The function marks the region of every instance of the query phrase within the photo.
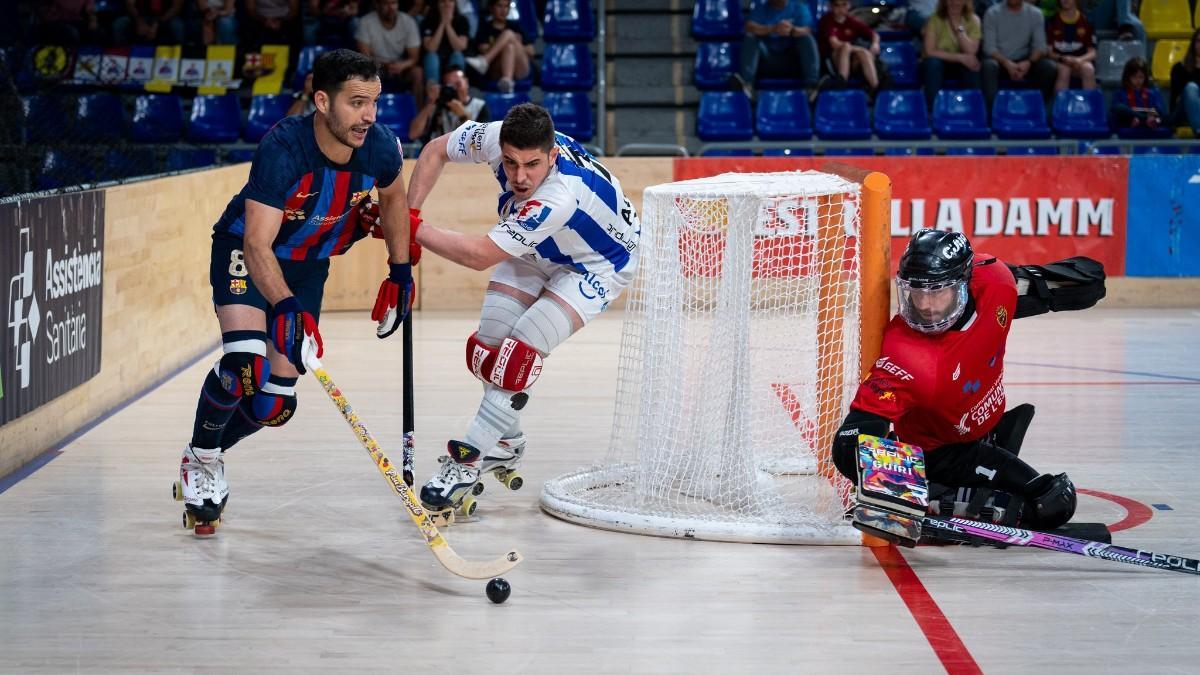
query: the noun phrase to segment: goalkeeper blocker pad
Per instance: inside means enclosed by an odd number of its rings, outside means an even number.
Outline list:
[[[1105,282],[1106,276],[1101,262],[1082,256],[1078,256],[1043,265],[1009,266],[1017,281],[1019,293],[1017,307],[1017,317],[1024,317],[1042,314],[1048,311],[1065,311],[1087,309],[1106,296]]]
[[[923,453],[919,447],[879,437],[864,434],[859,436],[857,501],[852,526],[864,532],[907,547],[915,546],[921,535],[921,523],[928,511],[928,487],[926,481]]]

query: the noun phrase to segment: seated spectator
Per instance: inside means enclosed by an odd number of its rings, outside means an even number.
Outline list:
[[[1128,39],[1139,40],[1145,45],[1147,41],[1144,27],[1137,15],[1131,9],[1131,0],[1081,0],[1080,7],[1085,13],[1091,25],[1097,30],[1113,30],[1117,32],[1119,39]],[[1146,2],[1154,2],[1159,0],[1142,0]]]
[[[1140,56],[1129,60],[1124,67],[1120,87],[1113,95],[1112,106],[1112,117],[1119,130],[1155,130],[1165,123],[1166,113],[1158,104],[1159,99],[1149,72],[1148,64]]]
[[[819,44],[822,57],[826,59],[831,73],[840,77],[843,82],[848,80],[852,70],[858,71],[866,82],[869,90],[872,94],[878,89],[880,82],[874,58],[880,53],[880,39],[877,33],[865,24],[850,15],[850,0],[832,0],[829,12],[822,17],[818,25]]]
[[[290,45],[293,53],[290,58],[294,62],[296,49],[301,37],[301,27],[299,7],[299,0],[244,0],[246,21],[243,27],[243,43],[249,46],[257,47],[267,44]]]
[[[1200,27],[1193,34],[1188,48],[1185,53],[1183,60],[1173,66],[1171,72],[1171,104],[1174,124],[1178,126],[1188,125],[1199,138],[1200,136]]]
[[[313,77],[311,72],[306,75],[303,90],[294,94],[292,103],[291,103],[287,112],[287,116],[300,115],[306,115],[315,111],[315,104],[312,99],[313,95],[312,84]]]
[[[981,23],[968,0],[938,0],[936,11],[926,24],[923,33],[923,58],[920,64],[921,79],[927,102],[931,107],[947,75],[961,80],[965,88],[981,88],[981,63],[977,55],[982,35]]]
[[[467,121],[488,122],[491,118],[485,101],[471,96],[467,79],[463,71],[457,68],[450,68],[442,76],[442,85],[428,83],[424,104],[410,124],[409,137],[424,143],[444,134],[448,133]]]
[[[104,34],[100,28],[93,0],[47,0],[37,4],[37,17],[38,21],[35,31],[35,38],[39,43],[75,46],[82,44],[99,44],[103,42]]]
[[[185,26],[181,14],[183,7],[183,0],[125,0],[126,14],[115,19],[113,23],[113,33],[114,41],[117,45],[140,44],[150,43],[171,45],[182,44],[184,40]]]
[[[353,46],[356,40],[359,18],[359,0],[307,0],[304,23],[304,44],[335,45],[341,47]]]
[[[237,43],[236,9],[234,0],[194,0],[194,7],[195,11],[189,21],[189,32],[195,41],[203,45],[221,44],[226,45],[232,45]]]
[[[1048,103],[1053,95],[1057,70],[1054,63],[1046,58],[1046,34],[1043,14],[1035,7],[1020,0],[1004,0],[989,8],[983,19],[983,43],[982,84],[984,94],[989,110],[1002,81],[1013,83],[1030,83],[1041,90]]]
[[[802,78],[806,87],[815,85],[819,76],[820,59],[813,31],[814,21],[806,0],[769,0],[756,4],[745,23],[745,34],[740,54],[739,72],[732,77],[732,83],[751,94],[750,85],[759,77]]]
[[[529,76],[534,49],[532,41],[524,34],[518,22],[507,19],[512,0],[491,0],[487,19],[479,28],[475,41],[475,48],[478,55],[465,59],[475,70],[497,81],[499,90],[506,93],[512,92],[514,79],[522,79]]]
[[[927,22],[936,12],[940,0],[909,0],[905,12],[905,25],[915,33],[922,34]]]
[[[1046,27],[1049,58],[1057,63],[1057,79],[1055,85],[1055,92],[1069,88],[1073,77],[1081,81],[1083,89],[1096,89],[1096,79],[1094,62],[1096,58],[1095,38],[1094,31],[1088,21],[1078,9],[1077,0],[1058,0],[1059,10],[1047,23]]]
[[[420,102],[424,84],[422,70],[419,64],[421,39],[418,25],[408,14],[400,11],[399,0],[378,0],[376,10],[364,16],[358,24],[356,37],[358,51],[375,59],[381,66],[381,79],[386,91],[411,91]]]
[[[429,8],[426,0],[411,0],[411,5],[408,9],[404,10],[408,15],[414,19],[418,26],[422,24]]]
[[[464,54],[469,42],[469,26],[465,17],[457,11],[456,0],[438,0],[436,4],[427,14],[421,26],[424,75],[426,82],[439,83],[442,71],[453,67],[461,70],[465,68]]]

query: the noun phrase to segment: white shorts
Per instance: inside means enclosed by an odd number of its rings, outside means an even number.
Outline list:
[[[535,297],[540,297],[544,291],[550,291],[570,305],[586,323],[600,314],[615,300],[632,279],[632,271],[605,278],[584,274],[564,265],[541,260],[535,261],[523,258],[508,258],[498,264],[491,277],[491,281],[510,286]]]

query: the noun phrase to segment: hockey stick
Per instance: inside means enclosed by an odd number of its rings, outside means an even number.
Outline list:
[[[921,519],[922,526],[959,535],[968,535],[995,542],[1018,546],[1040,548],[1147,567],[1200,575],[1200,560],[1124,547],[1052,534],[957,518],[941,519],[927,516]]]
[[[415,438],[414,434],[413,367],[412,324],[413,316],[411,312],[403,323],[402,342],[403,350],[403,376],[402,380],[403,398],[403,430],[402,473],[404,481],[410,488],[414,485],[414,450]]]
[[[359,441],[372,457],[377,468],[404,503],[410,517],[422,534],[426,543],[442,565],[453,574],[470,579],[489,579],[506,573],[522,561],[522,555],[514,549],[501,557],[490,561],[468,561],[458,555],[440,533],[413,493],[370,433],[363,424],[340,390],[325,371],[306,339],[303,358],[306,366],[316,377],[327,394],[354,432]]]

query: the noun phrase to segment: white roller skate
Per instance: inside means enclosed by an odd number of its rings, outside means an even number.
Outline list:
[[[193,529],[195,534],[202,537],[213,535],[227,502],[229,490],[224,476],[223,453],[220,449],[193,448],[189,443],[185,448],[181,462],[180,479],[173,486],[173,496],[176,501],[183,501],[186,509],[183,518],[183,526],[187,529]]]
[[[440,470],[421,488],[420,499],[423,505],[439,526],[445,526],[454,522],[455,511],[463,517],[473,515],[476,505],[473,494],[481,475],[479,467],[480,452],[472,446],[463,442],[452,440],[448,442],[448,455],[439,458]]]
[[[491,473],[503,484],[511,490],[519,490],[523,485],[523,478],[516,470],[522,461],[526,443],[525,434],[519,433],[513,437],[501,439],[482,459],[480,469],[482,473]],[[483,492],[483,485],[479,484],[473,492],[477,496]]]

